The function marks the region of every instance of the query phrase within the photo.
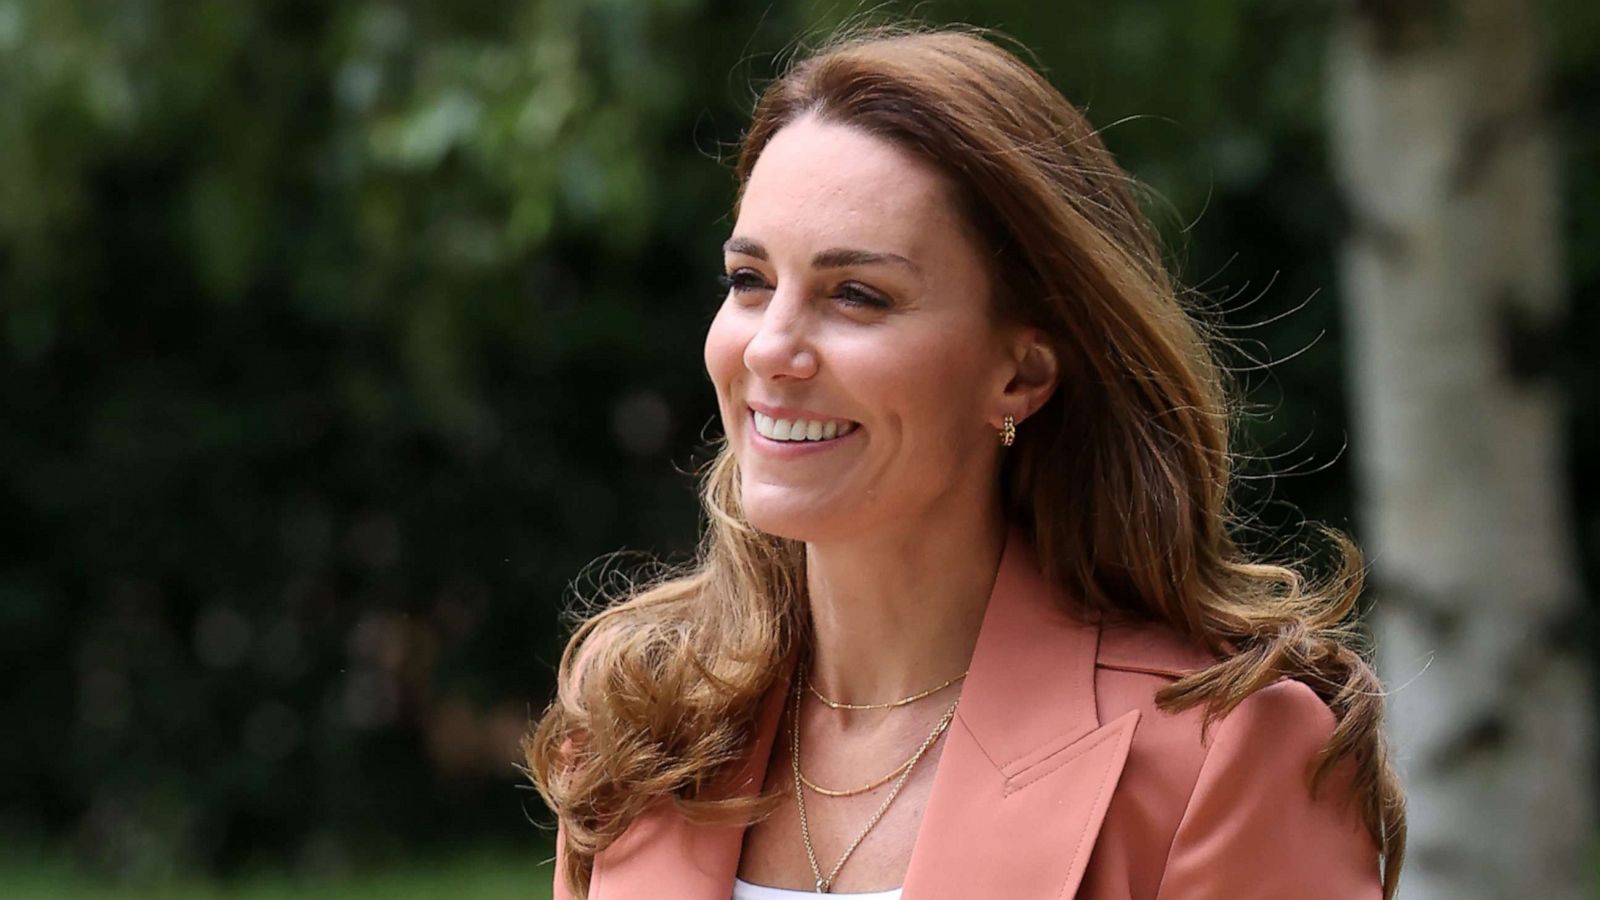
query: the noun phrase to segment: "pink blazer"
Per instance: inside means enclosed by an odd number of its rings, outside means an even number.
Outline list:
[[[1201,739],[1198,709],[1170,715],[1154,708],[1155,691],[1212,659],[1163,627],[1088,625],[1073,617],[1039,573],[1030,543],[1015,529],[1011,531],[903,884],[903,900],[1373,900],[1382,896],[1378,853],[1349,794],[1350,761],[1340,763],[1313,799],[1306,784],[1309,766],[1336,724],[1333,714],[1305,684],[1283,679],[1250,697]],[[731,896],[744,829],[690,825],[663,802],[597,856],[589,896],[594,900],[726,900]],[[785,671],[768,696],[749,758],[728,781],[731,793],[759,792],[792,672]],[[571,900],[558,873],[554,897]]]

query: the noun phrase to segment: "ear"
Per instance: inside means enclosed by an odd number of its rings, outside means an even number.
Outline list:
[[[1007,362],[1003,386],[995,400],[991,424],[1000,429],[1004,415],[1011,415],[1017,424],[1022,423],[1048,401],[1058,385],[1060,368],[1056,351],[1045,332],[1035,327],[1026,327],[1015,330],[1006,342]]]

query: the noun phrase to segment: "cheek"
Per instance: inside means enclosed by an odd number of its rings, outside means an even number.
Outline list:
[[[946,341],[929,341],[903,352],[879,358],[880,383],[900,398],[904,420],[900,424],[909,440],[936,445],[941,451],[956,450],[962,434],[971,432],[975,423],[983,421],[980,398],[990,373],[974,355],[970,346]]]
[[[721,398],[725,397],[731,383],[743,369],[743,353],[749,337],[724,305],[712,321],[707,333],[704,349],[704,361],[706,369]]]

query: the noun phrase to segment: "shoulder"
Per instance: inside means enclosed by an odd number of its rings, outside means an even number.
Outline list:
[[[1241,889],[1239,896],[1294,896],[1298,893],[1276,875],[1266,879],[1248,860],[1265,853],[1286,859],[1281,877],[1316,877],[1351,892],[1326,896],[1369,897],[1377,853],[1351,800],[1348,759],[1313,796],[1309,776],[1337,723],[1335,715],[1308,685],[1285,677],[1260,688],[1206,728],[1201,705],[1171,712],[1158,707],[1155,695],[1174,682],[1224,660],[1161,624],[1104,626],[1097,659],[1096,694],[1101,720],[1108,722],[1136,708],[1139,718],[1125,767],[1107,817],[1102,841],[1107,859],[1116,861],[1147,897],[1161,891],[1162,899],[1207,896],[1206,890]],[[1298,839],[1308,845],[1297,850],[1290,844]]]
[[[1311,777],[1338,723],[1335,715],[1309,685],[1285,677],[1252,693],[1211,727],[1201,763],[1170,841],[1158,897],[1162,900],[1200,900],[1214,896],[1327,898],[1376,900],[1383,895],[1379,850],[1356,791],[1354,758],[1344,757],[1314,789]],[[1275,861],[1271,866],[1261,867],[1262,858]]]

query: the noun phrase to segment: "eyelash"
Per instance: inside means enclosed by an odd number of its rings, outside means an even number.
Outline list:
[[[890,305],[890,301],[881,295],[858,286],[848,283],[840,287],[841,298],[847,305],[869,309],[887,309]],[[724,291],[740,292],[764,288],[757,275],[748,269],[740,269],[733,272],[719,275],[718,280]]]

